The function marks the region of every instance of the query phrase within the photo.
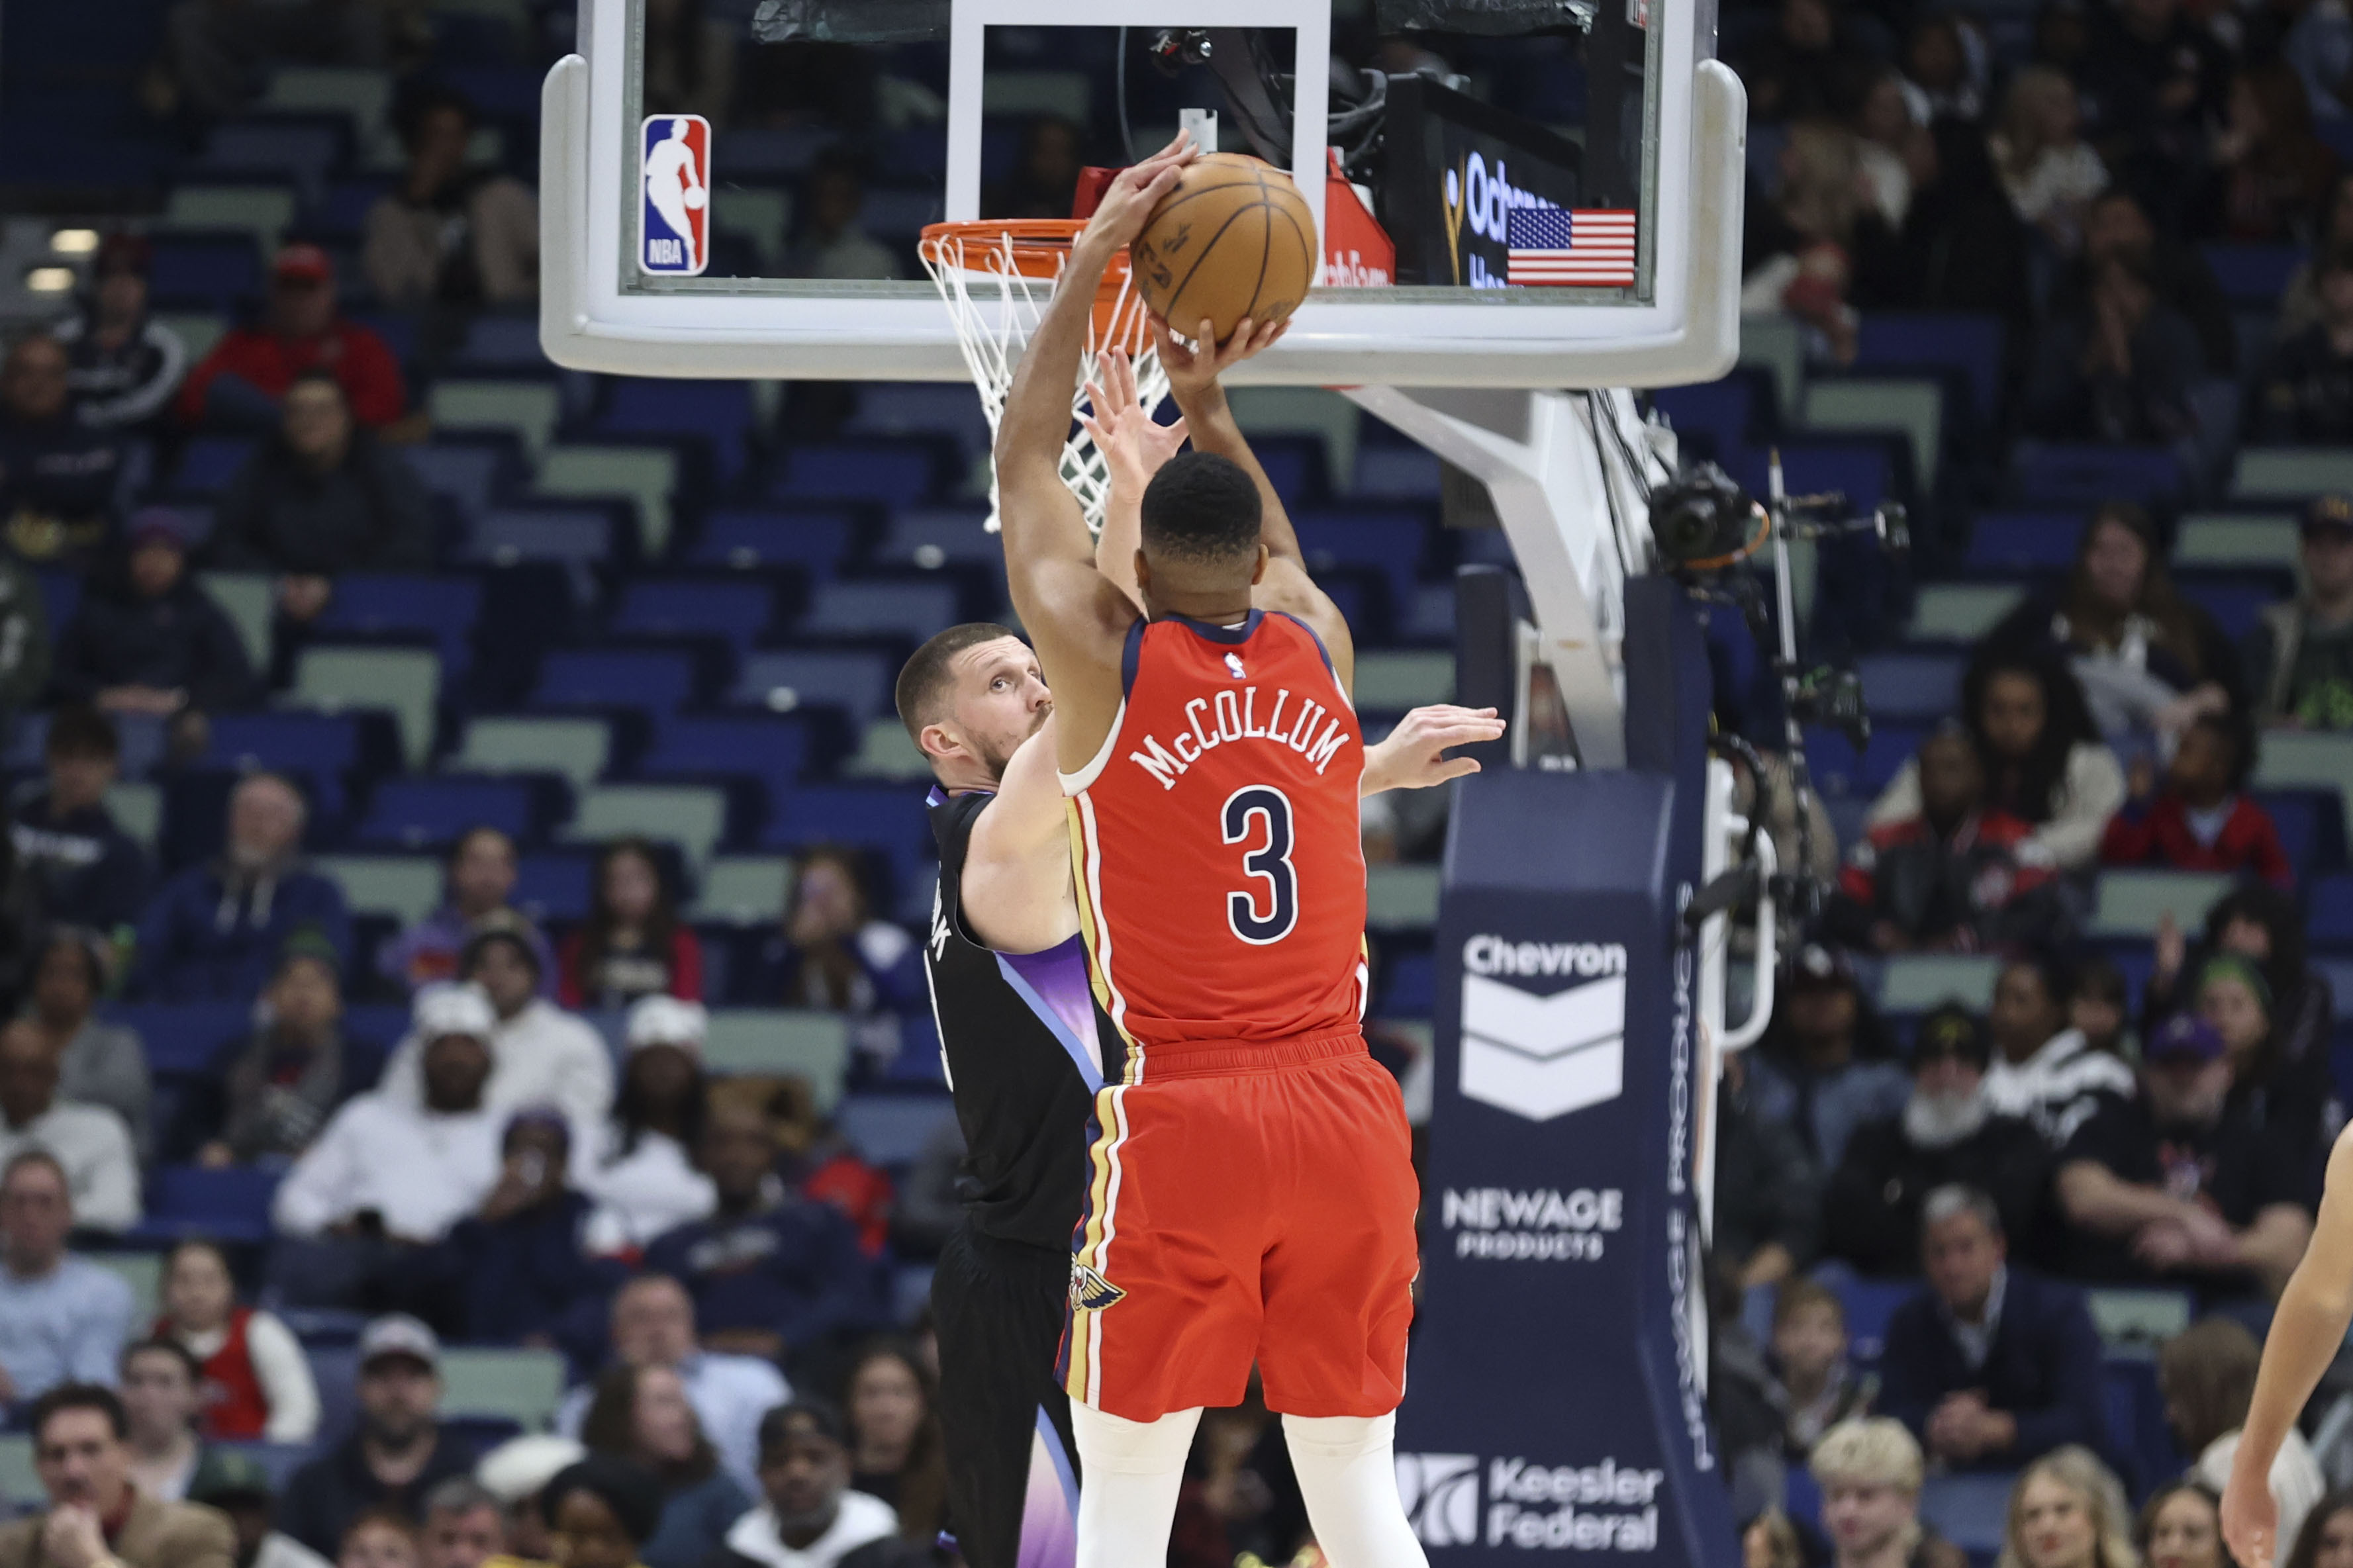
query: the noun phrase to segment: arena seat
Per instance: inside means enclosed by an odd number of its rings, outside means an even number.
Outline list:
[[[1359,713],[1402,712],[1414,707],[1451,701],[1453,697],[1453,659],[1451,654],[1422,651],[1377,650],[1358,652],[1355,664],[1352,699]]]
[[[2024,589],[2017,584],[1924,584],[1915,595],[1914,612],[1905,635],[1911,640],[1975,642],[2015,608],[2024,596]]]
[[[411,633],[430,639],[440,655],[444,675],[451,680],[462,679],[473,664],[473,637],[481,615],[482,584],[472,575],[433,575],[354,573],[337,577],[330,605],[313,625],[321,635],[363,637]]]
[[[262,279],[261,257],[249,235],[184,235],[157,237],[150,273],[151,298],[160,305],[228,312],[260,294]]]
[[[2250,447],[2241,450],[2230,489],[2233,501],[2279,500],[2299,503],[2319,492],[2353,490],[2353,449],[2325,447]]]
[[[1810,727],[1806,731],[1806,756],[1818,788],[1826,795],[1876,796],[1915,753],[1928,731],[1927,726],[1888,724],[1875,728],[1860,752],[1845,732]]]
[[[839,1100],[849,1053],[847,1020],[839,1015],[811,1010],[726,1008],[712,1011],[702,1056],[706,1066],[713,1073],[752,1075],[797,1075],[808,1080],[819,1110],[829,1113]]]
[[[162,231],[247,231],[265,254],[276,251],[293,222],[298,205],[295,191],[282,184],[221,185],[180,183],[170,189],[158,226]]]
[[[392,714],[398,728],[403,753],[408,766],[421,767],[433,748],[438,721],[440,663],[438,654],[417,649],[311,647],[299,656],[288,704],[333,713],[352,709],[385,710]]]
[[[2294,275],[2309,259],[2309,247],[2295,245],[2208,243],[2199,249],[2225,297],[2233,303],[2274,308]]]
[[[606,627],[608,635],[627,637],[681,637],[717,636],[724,638],[741,653],[761,637],[774,618],[775,595],[766,583],[686,578],[634,582],[628,584]]]
[[[638,775],[648,778],[706,775],[734,775],[758,779],[775,794],[788,791],[808,763],[808,735],[802,722],[768,716],[672,716],[659,723],[652,743],[635,766]]]
[[[1898,954],[1888,957],[1883,965],[1877,1000],[1883,1010],[1897,1013],[1923,1013],[1949,1001],[1958,1001],[1976,1012],[1989,1005],[2001,963],[1996,956],[1974,954]]]
[[[490,510],[497,495],[518,477],[521,467],[510,437],[445,438],[408,448],[403,455],[429,493],[448,498],[463,516],[470,519]]]
[[[443,1351],[440,1370],[444,1391],[439,1412],[446,1417],[501,1418],[516,1422],[528,1431],[543,1430],[552,1421],[564,1393],[566,1380],[565,1359],[553,1350],[467,1347],[449,1347]]]
[[[2231,889],[2232,879],[2225,875],[2191,872],[2108,868],[2099,875],[2093,913],[2085,929],[2094,935],[2152,936],[2161,916],[2169,912],[2181,929],[2191,931],[2202,925],[2206,909]]]
[[[1384,864],[1367,866],[1366,927],[1376,930],[1428,930],[1436,924],[1440,892],[1440,867],[1423,864]]]
[[[960,619],[956,588],[946,583],[901,580],[833,581],[816,587],[807,608],[796,621],[796,635],[804,637],[895,637],[918,644]]]
[[[448,846],[470,826],[493,826],[519,844],[536,842],[541,815],[530,782],[522,778],[449,776],[386,779],[377,785],[364,817],[352,836],[355,844],[415,847]]]
[[[754,422],[752,384],[744,381],[656,379],[617,377],[608,380],[606,405],[590,424],[600,437],[657,437],[691,438],[710,447],[721,485],[731,487],[745,468],[745,439]]]
[[[248,439],[223,437],[197,437],[187,442],[172,474],[171,486],[176,494],[210,498],[217,495],[250,459],[256,444]]]
[[[1974,571],[1991,574],[2058,573],[2072,563],[2086,518],[2078,510],[1994,510],[1980,512],[1972,520],[1964,565]]]
[[[1425,520],[1416,512],[1358,510],[1304,510],[1293,519],[1302,551],[1311,569],[1319,573],[1339,567],[1360,567],[1378,574],[1387,585],[1390,605],[1401,608],[1413,601],[1429,546],[1430,531]]]
[[[2176,569],[2201,566],[2234,567],[2272,566],[2294,571],[2299,563],[2300,546],[2295,518],[2277,513],[2192,513],[2180,521],[2171,559]]]
[[[2173,450],[2160,447],[2143,447],[2064,443],[2021,442],[2012,454],[2012,472],[2022,499],[2031,505],[2073,505],[2090,507],[2110,499],[2124,499],[2145,504],[2172,500],[2183,493],[2187,479]]]
[[[586,708],[637,709],[652,713],[670,713],[694,698],[697,685],[694,658],[688,653],[668,649],[622,649],[603,648],[552,651],[543,661],[528,705],[541,709]]]
[[[550,382],[535,379],[447,379],[435,382],[428,395],[427,408],[436,431],[476,429],[507,432],[518,437],[534,458],[548,447],[562,414],[560,390]]]
[[[831,509],[719,510],[706,515],[699,536],[686,555],[686,564],[703,566],[723,566],[740,570],[768,566],[796,566],[818,579],[829,578],[848,555],[857,525],[849,513]]]
[[[1347,493],[1351,499],[1387,501],[1438,500],[1440,497],[1442,467],[1435,455],[1419,447],[1366,444],[1358,447],[1350,474]]]
[[[696,896],[687,912],[693,921],[744,925],[767,925],[781,920],[796,872],[791,858],[780,856],[724,856],[716,858],[706,868]]]
[[[1960,681],[1966,659],[1957,654],[1914,651],[1865,655],[1857,663],[1867,706],[1874,722],[1921,721],[1932,723],[1958,714]]]
[[[845,711],[859,728],[892,711],[891,692],[895,668],[880,654],[839,651],[764,651],[747,657],[729,700],[733,705],[786,711],[810,705],[832,706]]]
[[[892,509],[913,506],[929,498],[935,485],[932,449],[923,443],[900,441],[795,448],[783,454],[767,492],[773,500],[788,502],[812,500],[864,500]]]
[[[874,563],[886,567],[932,570],[951,563],[1002,571],[1003,545],[1000,537],[987,531],[985,508],[920,507],[897,512],[892,517],[872,553]]]
[[[1926,490],[1935,489],[1944,452],[1944,389],[1936,381],[1853,377],[1815,381],[1809,385],[1802,407],[1804,429],[1822,434],[1863,433],[1900,436],[1908,442],[1917,484]]]
[[[954,1102],[940,1095],[860,1094],[846,1097],[833,1113],[837,1128],[864,1159],[878,1166],[902,1168],[912,1163],[943,1126],[955,1121]]]
[[[444,764],[448,771],[495,774],[515,773],[553,773],[567,779],[576,790],[596,781],[605,773],[613,753],[612,738],[607,721],[596,717],[480,716],[468,721],[459,746]]]
[[[444,876],[440,859],[430,856],[329,855],[312,858],[312,868],[335,881],[343,892],[346,904],[354,914],[389,916],[404,928],[429,915],[442,901]]]
[[[666,447],[562,445],[545,449],[533,484],[535,495],[560,500],[614,497],[628,501],[635,511],[638,552],[648,559],[659,559],[666,552],[672,534],[675,498],[681,485],[677,453]]]
[[[229,1166],[215,1170],[191,1165],[158,1167],[145,1188],[145,1216],[138,1231],[158,1238],[187,1234],[206,1235],[227,1242],[258,1242],[270,1236],[269,1208],[281,1174],[278,1171],[254,1166]]]
[[[879,719],[867,725],[860,736],[855,752],[840,763],[840,772],[845,777],[928,784],[934,777],[931,765],[906,731],[904,726],[893,719]]]
[[[2000,412],[2004,353],[2004,327],[2000,319],[1990,314],[1869,311],[1860,321],[1853,369],[1864,372],[1947,367],[1962,373],[1973,393],[1978,423],[1989,425]]]
[[[580,791],[574,817],[563,836],[570,841],[595,843],[631,835],[676,847],[693,869],[707,862],[726,833],[727,800],[719,790],[681,785],[646,784],[600,784]]]
[[[543,926],[551,921],[568,922],[586,918],[593,895],[594,857],[579,851],[551,851],[527,854],[518,857],[516,887],[511,900],[517,909]]]
[[[981,461],[990,454],[990,432],[980,403],[970,387],[951,383],[874,384],[860,388],[856,410],[841,427],[847,436],[881,437],[937,437],[955,440],[967,463]]]

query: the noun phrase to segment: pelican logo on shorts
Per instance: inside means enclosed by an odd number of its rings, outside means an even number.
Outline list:
[[[1463,948],[1460,1090],[1464,1097],[1539,1121],[1615,1100],[1623,1089],[1627,953],[1622,944],[1514,942],[1492,934],[1471,937]],[[1493,977],[1501,975],[1578,978],[1583,983],[1541,994]]]
[[[1479,1510],[1478,1458],[1471,1454],[1398,1454],[1394,1457],[1400,1497],[1418,1539],[1427,1547],[1448,1547],[1477,1544]]]
[[[1126,1291],[1110,1283],[1099,1271],[1073,1258],[1071,1286],[1071,1304],[1074,1310],[1103,1310],[1124,1300]]]
[[[711,128],[700,115],[659,115],[648,117],[642,126],[641,270],[649,275],[687,277],[702,275],[708,262]]]

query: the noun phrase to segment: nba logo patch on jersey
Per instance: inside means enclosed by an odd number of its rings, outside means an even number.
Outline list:
[[[711,130],[707,121],[700,115],[662,115],[647,117],[642,127],[641,269],[649,275],[694,277],[704,272],[708,258]]]
[[[1097,1270],[1073,1258],[1071,1286],[1071,1305],[1076,1310],[1103,1310],[1123,1300],[1127,1292],[1113,1285]]]
[[[1229,652],[1224,657],[1225,665],[1233,678],[1238,680],[1247,679],[1244,666],[1238,654]]]

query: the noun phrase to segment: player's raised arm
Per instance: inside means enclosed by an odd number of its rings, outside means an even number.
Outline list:
[[[2245,1568],[2270,1568],[2293,1543],[2276,1540],[2277,1515],[2268,1477],[2279,1447],[2346,1338],[2353,1315],[2353,1129],[2340,1135],[2329,1157],[2325,1193],[2309,1246],[2279,1300],[2263,1352],[2260,1371],[2222,1504],[2222,1525],[2232,1554]]]
[[[1225,343],[1216,342],[1208,321],[1200,322],[1196,347],[1178,342],[1163,321],[1153,321],[1155,344],[1196,449],[1229,459],[1251,477],[1261,500],[1261,534],[1268,554],[1267,567],[1252,595],[1257,607],[1296,615],[1322,638],[1343,689],[1353,691],[1353,640],[1345,619],[1334,602],[1313,582],[1287,511],[1233,417],[1219,374],[1254,355],[1282,338],[1288,322],[1255,323],[1244,318]]]
[[[1089,409],[1080,419],[1106,461],[1108,478],[1103,522],[1094,547],[1098,570],[1141,608],[1144,604],[1134,563],[1141,542],[1141,499],[1153,475],[1182,448],[1188,429],[1183,417],[1167,426],[1157,425],[1140,401],[1133,366],[1124,351],[1115,350],[1104,356],[1098,371],[1102,380],[1087,384]]]
[[[1182,133],[1157,155],[1120,173],[1074,245],[1061,278],[1010,385],[996,446],[999,506],[1010,595],[1064,711],[1059,745],[1063,766],[1080,767],[1107,731],[1121,698],[1118,673],[1122,642],[1140,612],[1094,566],[1094,547],[1082,511],[1060,476],[1063,445],[1071,423],[1071,404],[1100,280],[1118,252],[1129,244],[1194,153]]]

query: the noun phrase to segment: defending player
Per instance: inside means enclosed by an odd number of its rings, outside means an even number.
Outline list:
[[[1350,1568],[1405,1568],[1426,1561],[1398,1500],[1390,1448],[1411,1310],[1417,1192],[1398,1088],[1367,1057],[1361,1034],[1365,887],[1356,800],[1365,752],[1348,696],[1354,653],[1345,621],[1309,577],[1289,522],[1227,408],[1216,376],[1281,335],[1244,321],[1226,344],[1155,339],[1196,449],[1162,467],[1144,494],[1134,577],[1147,616],[1098,568],[1083,516],[1058,474],[1072,387],[1097,285],[1192,155],[1185,138],[1115,179],[1081,237],[1015,379],[998,436],[997,473],[1010,590],[1057,696],[1056,748],[1070,814],[1082,925],[1098,998],[1128,1045],[1124,1080],[1097,1095],[1086,1220],[1076,1240],[1063,1367],[1085,1479],[1079,1523],[1080,1568],[1145,1568],[1163,1563],[1184,1460],[1202,1406],[1238,1402],[1255,1360],[1270,1407],[1281,1413],[1309,1519],[1327,1557]]]
[[[957,1181],[966,1216],[944,1250],[932,1294],[941,1346],[941,1407],[953,1513],[962,1555],[976,1568],[1070,1561],[1069,1518],[1033,1433],[1067,1447],[1070,1414],[1054,1370],[1071,1272],[1070,1240],[1082,1209],[1090,1106],[1104,1080],[1104,1040],[1114,1081],[1124,1048],[1092,999],[1080,932],[1048,694],[1035,656],[1007,628],[979,623],[947,629],[921,647],[898,678],[898,711],[936,774],[931,811],[942,862],[926,957],[934,1010],[967,1153]],[[1142,483],[1183,437],[1154,426],[1134,403],[1132,375],[1122,363],[1109,367],[1096,437],[1112,463],[1112,505],[1103,549],[1132,556]],[[1443,759],[1444,748],[1497,737],[1504,726],[1489,713],[1441,707],[1416,710],[1368,756],[1362,788],[1423,787],[1476,770],[1474,762]]]
[[[2340,1135],[2328,1157],[2324,1194],[2310,1243],[2280,1297],[2263,1347],[2258,1378],[2222,1503],[2222,1529],[2232,1556],[2242,1568],[2271,1568],[2294,1543],[2277,1541],[2277,1510],[2268,1479],[2280,1445],[2342,1346],[2353,1319],[2353,1128]]]

